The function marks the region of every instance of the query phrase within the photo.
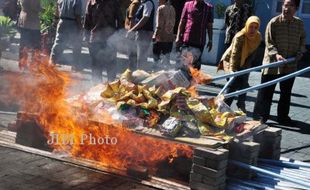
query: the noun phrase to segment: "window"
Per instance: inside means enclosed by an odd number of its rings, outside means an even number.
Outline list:
[[[281,0],[277,0],[276,8],[276,12],[279,13],[283,12],[282,11],[282,7],[283,1]]]
[[[302,6],[301,9],[302,7],[301,13],[304,14],[310,14],[310,0],[304,0],[302,4]]]
[[[283,0],[273,0],[271,5],[272,7],[272,15],[275,16],[281,14],[282,10],[282,6]]]

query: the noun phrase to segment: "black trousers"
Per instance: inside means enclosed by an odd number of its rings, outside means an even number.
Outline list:
[[[20,33],[21,35],[20,39],[19,56],[19,66],[20,68],[25,67],[27,67],[28,59],[28,51],[32,52],[32,55],[34,56],[38,56],[41,49],[41,35],[40,30],[35,30],[23,28],[19,28]],[[40,57],[32,57],[34,58],[38,58]],[[37,53],[37,55],[33,55],[36,53]]]
[[[173,42],[153,42],[153,57],[155,62],[158,62],[160,58],[161,53],[162,54],[167,57],[166,58],[164,63],[166,64],[170,64],[170,54],[172,50],[173,44]]]
[[[271,106],[274,92],[276,85],[276,84],[261,89],[259,90],[257,99],[255,103],[253,114],[253,118],[260,118],[269,119]],[[291,97],[291,93],[295,78],[296,77],[280,82],[280,97],[277,109],[277,117],[279,118],[283,118],[288,117],[290,108]],[[284,74],[280,74],[282,75],[262,75],[261,79],[261,83],[263,83],[282,77],[286,75]]]
[[[101,83],[102,81],[102,71],[105,69],[107,71],[107,75],[108,81],[112,81],[115,79],[116,75],[117,64],[116,59],[117,52],[115,48],[111,45],[110,45],[105,42],[93,42],[95,43],[90,43],[89,50],[91,58],[91,60],[92,66],[91,64],[92,72],[92,81],[95,83]]]
[[[227,94],[230,93],[249,87],[248,81],[249,75],[250,74],[246,74],[246,75],[237,76],[227,88],[226,91]],[[245,107],[246,94],[242,94],[237,97],[237,106],[240,107]],[[232,103],[234,99],[234,97],[230,97],[232,98],[225,99],[225,103],[230,106]]]

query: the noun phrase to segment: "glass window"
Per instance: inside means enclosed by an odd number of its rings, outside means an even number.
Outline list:
[[[282,0],[277,0],[276,8],[276,12],[279,13],[283,12],[282,11],[282,4],[283,4]]]
[[[310,14],[310,0],[304,0],[302,6],[302,14]]]

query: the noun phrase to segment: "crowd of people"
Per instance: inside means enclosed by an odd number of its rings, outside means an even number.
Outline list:
[[[170,65],[170,55],[174,50],[179,55],[177,61],[186,64],[190,64],[199,70],[201,66],[200,57],[205,48],[209,51],[212,49],[214,7],[209,1],[203,0],[140,0],[122,1],[122,5],[118,0],[88,0],[84,11],[83,0],[58,0],[55,16],[58,20],[55,40],[50,52],[50,62],[57,64],[65,48],[69,46],[73,49],[74,69],[81,70],[80,65],[81,43],[83,39],[87,41],[91,60],[92,78],[93,82],[98,83],[102,82],[102,71],[106,69],[108,81],[114,80],[117,73],[116,69],[117,61],[116,56],[118,50],[114,41],[109,39],[120,30],[124,30],[122,42],[126,49],[128,57],[128,66],[131,70],[142,69],[149,64],[147,60],[148,56],[153,57],[154,61],[150,70],[155,70],[159,65],[166,66]],[[282,13],[271,19],[266,28],[265,39],[266,48],[263,63],[268,64],[276,61],[280,61],[290,57],[296,57],[296,61],[276,68],[264,69],[262,73],[261,83],[266,82],[286,75],[296,71],[298,62],[305,51],[305,32],[302,20],[294,15],[299,7],[299,0],[283,0]],[[224,45],[226,49],[219,64],[219,68],[229,72],[236,72],[251,67],[258,48],[263,40],[259,31],[260,27],[260,19],[254,13],[251,6],[246,4],[244,0],[236,0],[226,9],[225,16],[226,36]],[[19,29],[21,34],[20,47],[20,67],[27,67],[27,50],[32,49],[34,53],[40,49],[40,37],[39,14],[42,9],[39,0],[17,0],[17,4],[20,9],[18,16],[14,15],[10,12],[12,18],[17,17]],[[264,123],[268,120],[275,84],[259,91],[254,110],[254,118]],[[289,116],[290,99],[294,78],[280,82],[280,100],[278,106],[278,122],[286,124],[292,122]],[[243,75],[236,78],[227,88],[227,93],[248,87],[249,75]],[[237,97],[237,107],[246,113],[246,93]],[[229,105],[233,103],[233,98],[229,98],[224,101]],[[125,10],[121,6],[126,6]]]

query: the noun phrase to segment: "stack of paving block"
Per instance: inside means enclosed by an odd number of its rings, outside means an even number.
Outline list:
[[[228,161],[228,150],[224,149],[210,149],[198,147],[194,149],[193,162],[192,168],[190,174],[190,188],[194,190],[220,190],[225,189],[226,181],[226,169]]]
[[[255,142],[245,141],[235,142],[237,141],[232,141],[229,145],[229,160],[234,160],[242,162],[251,165],[255,166],[257,165],[257,161],[260,149],[260,144]],[[228,167],[227,174],[230,176],[243,179],[250,179],[254,177],[255,173],[245,169],[239,167],[234,165],[229,165]]]
[[[253,140],[258,143],[260,144],[260,148],[259,157],[262,158],[269,159],[273,159],[277,160],[280,158],[281,150],[281,149],[282,129],[272,128],[274,127],[268,127],[263,131],[255,135],[254,134]]]
[[[37,115],[29,113],[22,112],[18,112],[17,116],[16,125],[16,131],[17,133],[15,142],[22,145],[48,151],[52,151],[52,148],[48,146],[47,142],[48,140],[45,135],[43,130],[38,123],[36,119]]]

